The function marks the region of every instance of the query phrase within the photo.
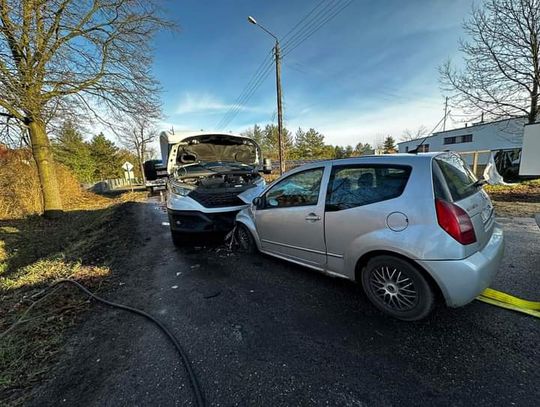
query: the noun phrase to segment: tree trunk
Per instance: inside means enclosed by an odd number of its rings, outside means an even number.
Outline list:
[[[533,85],[533,90],[531,93],[531,100],[530,109],[528,117],[528,123],[530,124],[535,123],[537,118],[538,112],[538,84],[535,82]]]
[[[56,175],[55,166],[49,140],[46,134],[44,121],[40,120],[32,120],[28,125],[33,156],[36,163],[42,191],[43,199],[44,216],[48,218],[54,218],[62,215],[62,203]]]
[[[141,150],[138,150],[137,153],[138,158],[137,156],[140,172],[141,170],[141,176],[143,183],[143,185],[146,185],[146,176],[144,170],[144,147],[142,147]]]

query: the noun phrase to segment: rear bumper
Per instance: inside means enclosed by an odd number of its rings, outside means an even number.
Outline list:
[[[462,306],[472,301],[483,291],[488,288],[497,273],[504,251],[504,238],[502,229],[497,225],[495,225],[491,239],[483,249],[467,258],[459,260],[431,261],[418,261],[418,263],[428,271],[438,284],[445,298],[447,305],[451,307],[457,307]]]
[[[235,219],[238,211],[207,213],[196,211],[181,211],[173,210],[168,208],[168,216],[171,230],[179,232],[188,233],[222,232],[230,231],[234,226]]]

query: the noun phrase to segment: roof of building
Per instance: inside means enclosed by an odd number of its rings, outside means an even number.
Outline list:
[[[403,141],[397,143],[398,145],[411,142],[426,140],[430,139],[430,138],[457,131],[468,129],[481,127],[486,125],[490,125],[507,121],[520,120],[526,119],[525,115],[518,117],[502,119],[488,122],[479,122],[471,124],[470,126],[466,125],[458,128],[435,132],[431,135],[427,136],[423,136],[415,139]]]

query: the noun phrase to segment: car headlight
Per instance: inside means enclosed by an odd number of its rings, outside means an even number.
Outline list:
[[[171,189],[174,194],[181,196],[187,196],[192,190],[192,189],[177,185],[171,185]]]

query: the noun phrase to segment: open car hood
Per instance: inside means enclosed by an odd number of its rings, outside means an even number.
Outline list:
[[[259,146],[250,138],[241,136],[222,134],[204,134],[187,137],[180,142],[173,145],[170,153],[169,162],[170,170],[200,162],[204,163],[217,162],[236,162],[252,166],[256,166],[260,165],[261,153]]]

